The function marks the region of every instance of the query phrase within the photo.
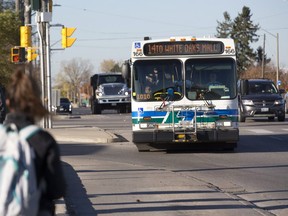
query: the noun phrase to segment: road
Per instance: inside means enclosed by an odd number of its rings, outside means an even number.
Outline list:
[[[92,167],[102,173],[94,179],[100,184],[98,189],[92,188],[96,185],[91,182],[91,188],[86,188],[89,199],[93,204],[94,208],[98,210],[98,215],[137,215],[169,215],[173,216],[180,215],[247,215],[247,209],[241,209],[236,203],[228,203],[232,200],[224,200],[228,197],[237,202],[243,203],[250,208],[255,209],[255,215],[288,215],[288,159],[287,155],[288,147],[288,128],[286,122],[260,120],[248,120],[240,125],[240,140],[236,152],[226,152],[216,151],[166,152],[160,151],[139,153],[136,148],[131,142],[131,126],[129,114],[106,113],[94,116],[84,115],[78,116],[84,109],[70,117],[63,118],[53,123],[57,125],[68,125],[97,126],[117,134],[123,138],[122,142],[106,144],[76,146],[61,144],[62,158],[66,163],[72,165],[78,175],[85,175],[85,179],[89,182],[89,171]],[[207,200],[202,197],[201,191],[204,185],[224,195],[223,200],[214,198],[217,205],[204,205]],[[121,170],[133,179],[133,188],[117,178]],[[131,197],[138,202],[142,200],[153,200],[153,204],[146,201],[142,208],[133,209]],[[192,182],[197,182],[196,187],[200,188],[197,192],[198,201],[193,199]],[[195,208],[189,208],[190,205],[199,207],[195,213]],[[203,213],[204,208],[211,211]],[[208,200],[213,202],[213,195]],[[135,192],[141,191],[140,195]],[[114,178],[110,177],[115,174]]]

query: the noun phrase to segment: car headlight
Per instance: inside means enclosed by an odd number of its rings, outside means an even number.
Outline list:
[[[282,99],[278,100],[276,100],[274,101],[274,105],[280,105],[284,104],[284,100]]]
[[[126,87],[122,88],[118,93],[119,95],[123,95],[128,96],[130,95],[130,92],[128,88]]]
[[[96,89],[96,95],[101,97],[102,96],[104,95],[104,89],[101,85],[97,91]]]
[[[242,100],[243,105],[254,105],[253,101],[251,100]]]

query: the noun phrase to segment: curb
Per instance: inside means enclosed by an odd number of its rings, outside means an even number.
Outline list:
[[[78,128],[72,127],[66,127],[64,128],[57,128],[47,129],[48,132],[51,133],[54,138],[59,142],[71,142],[92,143],[106,143],[119,142],[122,140],[117,135],[108,131],[106,131],[97,127],[76,127]]]

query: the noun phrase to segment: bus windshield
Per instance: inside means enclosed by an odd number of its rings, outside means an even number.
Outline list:
[[[225,99],[230,99],[236,97],[236,71],[235,61],[231,58],[221,58],[217,59],[188,59],[185,63],[185,69],[186,87],[185,85],[186,93],[186,97],[191,100],[195,100],[206,99],[210,100]]]
[[[134,70],[133,79],[133,98],[137,101],[147,101],[170,100],[180,100],[182,97],[183,86],[182,77],[182,65],[180,60],[170,59],[172,60],[139,60],[134,63],[133,72]]]

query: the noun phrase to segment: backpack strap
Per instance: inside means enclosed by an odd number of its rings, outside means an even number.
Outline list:
[[[19,133],[21,138],[25,140],[32,136],[33,135],[42,128],[38,127],[40,126],[32,125],[28,125],[30,126],[27,126],[21,129]]]

